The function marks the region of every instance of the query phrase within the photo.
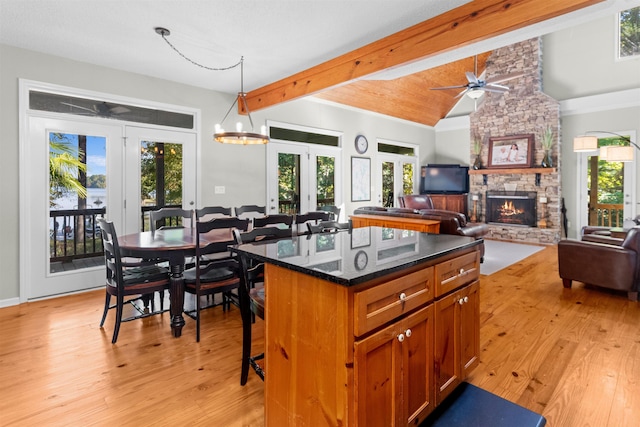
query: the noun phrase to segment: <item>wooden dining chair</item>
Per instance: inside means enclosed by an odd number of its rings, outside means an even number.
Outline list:
[[[185,291],[194,295],[196,302],[195,316],[196,324],[196,341],[200,342],[200,330],[202,303],[200,297],[222,293],[222,302],[216,305],[222,305],[224,311],[230,308],[230,304],[234,299],[239,306],[239,296],[233,295],[232,291],[238,289],[240,282],[240,267],[235,257],[227,256],[217,259],[215,255],[228,253],[228,246],[235,244],[233,230],[236,229],[244,231],[248,230],[249,220],[233,218],[218,218],[208,221],[196,221],[196,236],[195,267],[184,271]],[[217,304],[212,304],[205,308],[213,307]],[[190,312],[184,312],[191,317]]]
[[[159,311],[155,311],[153,303],[150,310],[140,308],[137,304],[133,306],[140,314],[123,319],[123,313],[125,304],[143,300],[148,295],[152,295],[157,291],[163,292],[170,288],[169,270],[155,264],[142,261],[136,267],[130,262],[128,267],[123,264],[114,224],[102,218],[96,218],[102,235],[106,270],[106,295],[103,313],[100,325],[102,329],[109,309],[116,308],[116,316],[112,344],[116,343],[120,329],[121,323],[165,312],[163,302],[161,297]],[[116,305],[111,305],[111,296],[116,298]],[[133,297],[126,300],[125,297]]]
[[[335,221],[321,221],[314,225],[313,222],[307,222],[306,225],[307,225],[309,234],[313,234],[325,232],[334,232],[342,230],[351,230],[352,226],[351,222],[345,222],[343,223]]]
[[[265,320],[264,264],[256,262],[243,254],[239,254],[239,260],[243,276],[243,280],[238,291],[243,327],[243,341],[241,375],[241,385],[245,385],[248,379],[249,367],[253,368],[257,375],[264,381],[265,372],[258,362],[264,358],[264,352],[251,357],[251,348],[252,326],[256,317]],[[283,238],[291,237],[291,230],[274,227],[264,227],[245,232],[234,231],[234,236],[237,244],[252,243]]]
[[[324,205],[326,206],[321,206],[316,209],[319,211],[326,211],[331,213],[332,214],[332,218],[330,218],[330,220],[337,221],[339,220],[341,209],[338,207],[334,205]]]
[[[257,217],[253,219],[253,228],[270,227],[268,226],[275,227],[291,229],[293,222],[294,218],[292,215],[284,214],[276,214],[272,215],[268,215],[263,217]]]
[[[296,234],[309,234],[307,223],[316,224],[322,221],[327,221],[331,220],[332,213],[324,211],[314,211],[312,212],[308,212],[304,214],[296,214],[294,220],[294,226]]]
[[[184,226],[185,220],[188,220],[189,226],[193,228],[193,221],[194,213],[193,209],[171,208],[161,208],[161,209],[149,212],[150,214],[150,229],[153,233],[158,229],[175,228],[183,228]],[[170,224],[166,224],[168,218]]]
[[[243,205],[235,208],[235,216],[239,218],[252,218],[260,216],[264,216],[266,212],[266,206],[250,205]]]
[[[225,217],[229,217],[233,216],[232,209],[233,208],[229,208],[220,206],[208,206],[200,209],[196,209],[195,213],[196,219],[201,221],[205,220],[209,220],[214,218]]]

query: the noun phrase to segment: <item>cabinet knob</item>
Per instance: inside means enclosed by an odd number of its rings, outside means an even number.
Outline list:
[[[405,335],[407,338],[411,337],[412,332],[411,329],[407,329],[405,332]]]
[[[398,335],[397,338],[399,342],[403,342],[405,339],[405,335],[401,333],[401,334]]]
[[[470,300],[469,299],[468,296],[465,296],[463,299],[465,304],[466,303]]]
[[[464,304],[464,299],[462,298],[461,297],[458,301],[459,304],[462,305]]]
[[[404,302],[405,301],[407,297],[405,293],[404,292],[399,295],[399,300]]]
[[[464,268],[460,268],[459,273],[461,275],[465,273],[465,272]]]

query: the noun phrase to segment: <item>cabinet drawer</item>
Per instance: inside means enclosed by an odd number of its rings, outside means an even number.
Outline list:
[[[479,278],[479,271],[480,251],[475,252],[464,255],[436,265],[435,268],[435,296],[438,297],[475,280]]]
[[[434,267],[430,267],[406,275],[390,281],[354,294],[354,336],[360,336],[408,312],[433,300],[434,296]]]

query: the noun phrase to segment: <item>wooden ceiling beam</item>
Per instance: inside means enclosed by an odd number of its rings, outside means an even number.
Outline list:
[[[249,92],[246,97],[250,111],[255,111],[345,84],[374,73],[434,56],[473,43],[481,41],[599,3],[605,0],[475,0],[462,6],[328,61],[286,78]]]

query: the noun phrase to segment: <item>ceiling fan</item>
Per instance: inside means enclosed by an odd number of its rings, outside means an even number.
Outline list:
[[[98,102],[93,104],[91,108],[69,103],[60,101],[60,103],[80,110],[82,110],[86,113],[78,113],[78,114],[94,116],[103,117],[108,118],[117,115],[127,113],[132,111],[124,106],[119,105],[115,105],[104,102]]]
[[[471,98],[475,100],[482,96],[486,92],[504,93],[510,90],[507,86],[498,83],[500,83],[523,76],[523,73],[513,73],[485,80],[481,80],[478,76],[477,63],[477,56],[474,56],[474,72],[467,72],[465,73],[468,83],[463,85],[459,85],[442,87],[430,88],[432,90],[443,90],[459,88],[465,88],[455,97],[457,98],[466,94]]]

